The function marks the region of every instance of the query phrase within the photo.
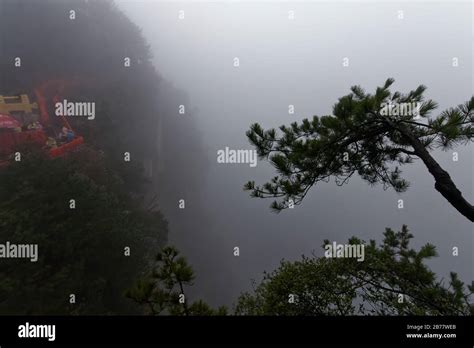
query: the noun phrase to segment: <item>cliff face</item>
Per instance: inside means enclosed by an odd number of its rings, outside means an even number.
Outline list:
[[[186,95],[161,78],[152,63],[150,51],[138,28],[111,1],[15,0],[1,0],[0,5],[0,95],[28,94],[31,101],[36,101],[35,88],[52,83],[46,90],[52,122],[57,122],[51,97],[58,91],[66,101],[94,103],[94,117],[68,117],[68,122],[85,141],[85,150],[62,161],[27,160],[16,168],[0,173],[0,215],[13,211],[18,215],[29,212],[32,203],[45,208],[32,218],[6,221],[0,230],[1,240],[12,240],[18,237],[15,233],[26,230],[22,223],[28,223],[28,238],[39,244],[41,268],[51,267],[42,284],[30,281],[28,291],[42,293],[47,304],[36,307],[18,294],[22,275],[37,271],[33,264],[21,269],[15,264],[0,265],[0,276],[16,269],[13,288],[0,288],[0,312],[18,314],[29,312],[40,314],[86,314],[129,313],[137,310],[121,295],[149,261],[147,255],[166,242],[168,227],[160,212],[172,221],[178,219],[177,200],[183,198],[196,202],[207,164],[199,161],[202,148]],[[79,309],[61,302],[66,287],[80,287],[79,291],[87,298],[99,288],[105,295]],[[83,217],[69,215],[69,210],[63,211],[63,202],[88,190],[92,192],[79,206]],[[131,245],[134,263],[124,262],[122,254],[117,252],[105,262],[99,250],[122,250],[125,245]],[[38,190],[29,191],[29,196],[21,196],[22,185],[29,181],[38,183]],[[185,227],[175,224],[174,233],[187,234],[195,219],[188,219]],[[70,265],[62,260],[74,253],[78,261]],[[58,258],[42,259],[51,250],[58,250]],[[179,104],[187,104],[186,116],[179,115]],[[203,218],[202,209],[196,208],[193,216]],[[124,153],[130,153],[130,162],[124,165]],[[118,222],[115,230],[111,229],[109,220]],[[84,187],[76,184],[78,175],[84,182]],[[123,274],[119,276],[113,267],[120,269]],[[62,281],[64,277],[70,279],[70,285]],[[89,267],[76,269],[85,262]],[[129,225],[122,223],[120,219],[128,219]],[[12,200],[12,196],[19,195],[18,200]],[[43,202],[51,202],[53,209]],[[96,215],[99,206],[101,213]]]
[[[0,95],[28,94],[32,101],[36,101],[35,89],[44,85],[52,122],[57,122],[51,97],[59,92],[63,101],[91,103],[94,107],[94,117],[66,117],[74,130],[86,139],[82,151],[58,160],[48,160],[25,155],[22,162],[0,173],[0,212],[2,222],[0,239],[31,243],[39,247],[38,263],[22,264],[13,259],[1,263],[0,271],[5,286],[0,287],[0,313],[72,314],[136,313],[137,309],[122,294],[146,268],[150,256],[166,241],[167,229],[166,222],[157,210],[150,211],[142,197],[152,188],[141,174],[142,163],[155,161],[162,149],[157,146],[157,130],[165,115],[160,108],[159,91],[166,87],[151,63],[149,50],[137,27],[132,23],[110,1],[7,1],[0,1]],[[78,306],[63,300],[71,295],[68,289],[75,289],[73,295],[84,305]],[[124,155],[130,152],[131,162],[124,166]],[[127,247],[131,250],[130,259],[124,258]],[[74,208],[64,203],[73,200]]]

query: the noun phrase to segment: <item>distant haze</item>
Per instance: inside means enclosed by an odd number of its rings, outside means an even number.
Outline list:
[[[434,188],[433,178],[419,161],[402,169],[411,186],[407,192],[400,195],[391,190],[384,191],[381,186],[371,187],[356,176],[342,188],[333,182],[320,184],[312,189],[301,206],[275,214],[269,210],[270,200],[251,199],[241,186],[250,179],[262,184],[275,175],[274,168],[260,161],[255,169],[246,164],[217,164],[217,151],[226,147],[237,149],[252,149],[245,135],[251,123],[258,122],[265,128],[276,127],[316,115],[329,114],[338,98],[349,93],[350,86],[358,84],[371,93],[389,77],[396,78],[394,89],[405,93],[423,83],[428,89],[425,95],[439,103],[439,112],[468,100],[473,95],[472,4],[468,2],[296,2],[182,2],[118,1],[119,7],[140,27],[152,50],[157,71],[186,96],[186,114],[175,116],[194,120],[205,151],[198,151],[192,147],[171,155],[203,164],[197,168],[188,166],[164,168],[167,177],[202,177],[202,182],[194,188],[195,194],[186,196],[186,211],[177,211],[177,199],[185,182],[175,182],[160,198],[170,222],[170,240],[187,256],[197,273],[193,295],[204,299],[213,305],[232,304],[240,292],[251,288],[251,279],[261,280],[263,270],[272,271],[282,258],[293,260],[314,250],[322,256],[322,240],[344,242],[351,236],[380,241],[386,226],[398,230],[405,223],[414,235],[414,247],[429,242],[436,245],[439,255],[429,265],[444,278],[451,271],[458,272],[462,280],[470,283],[473,279],[473,225],[453,208]],[[459,162],[452,162],[452,151],[437,152],[433,155],[449,173],[466,198],[473,203],[473,145],[457,147]],[[178,129],[162,129],[166,134],[180,142],[187,137]],[[452,246],[459,246],[459,257],[452,257]],[[397,210],[397,201],[404,199],[405,209]],[[295,115],[288,114],[289,104],[295,105]],[[233,256],[234,246],[240,247],[240,257]],[[342,67],[343,57],[349,58],[349,67]],[[453,56],[458,58],[459,67],[452,67]],[[288,20],[288,11],[294,11],[294,20]],[[235,56],[239,58],[240,67],[233,66]],[[180,9],[184,11],[184,19],[178,19]],[[403,19],[399,19],[399,10],[403,10]]]

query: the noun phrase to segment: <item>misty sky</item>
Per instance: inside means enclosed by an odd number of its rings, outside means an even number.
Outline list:
[[[404,167],[404,177],[412,183],[410,189],[401,195],[380,186],[372,187],[355,176],[345,187],[339,187],[333,182],[320,184],[312,189],[302,205],[277,215],[269,210],[270,200],[251,199],[241,188],[246,181],[253,180],[261,184],[274,175],[273,168],[261,161],[255,169],[247,165],[217,164],[216,151],[223,148],[252,149],[245,135],[251,123],[258,122],[265,128],[275,127],[315,115],[327,115],[338,98],[348,93],[350,86],[358,84],[371,93],[389,77],[395,78],[394,89],[405,93],[423,83],[428,89],[425,95],[439,103],[439,111],[466,101],[473,95],[472,4],[468,2],[297,2],[190,2],[118,1],[120,8],[141,28],[154,56],[153,61],[159,74],[189,97],[188,114],[175,117],[193,118],[199,130],[206,150],[205,154],[190,152],[175,155],[187,157],[201,156],[206,169],[206,184],[198,188],[203,198],[199,203],[199,210],[207,212],[209,219],[192,221],[192,214],[186,215],[188,220],[170,217],[170,241],[181,249],[197,272],[194,294],[214,305],[231,304],[241,291],[251,289],[251,279],[260,279],[264,270],[272,271],[282,258],[293,260],[314,250],[321,256],[323,239],[344,243],[351,235],[380,241],[385,227],[399,229],[405,223],[415,236],[414,245],[418,247],[427,242],[436,245],[440,256],[429,264],[444,277],[451,271],[459,272],[462,280],[470,283],[473,279],[473,225],[453,208],[434,188],[434,180],[421,162]],[[473,203],[473,145],[458,148],[459,162],[452,162],[452,151],[437,152],[433,155],[449,173],[466,198]],[[458,257],[450,256],[454,245],[461,249]],[[288,104],[295,104],[295,115],[288,115]],[[399,198],[404,199],[404,210],[396,209]],[[233,246],[239,246],[241,255],[233,257]],[[343,57],[349,57],[349,67],[342,67]],[[241,60],[238,69],[233,66],[234,56]],[[194,168],[178,168],[191,176]],[[459,59],[459,67],[452,67],[453,56]],[[295,20],[288,20],[289,10],[294,11]],[[172,129],[164,129],[168,133],[183,135]],[[184,19],[178,19],[179,10],[184,10]],[[399,9],[403,11],[403,19],[399,19]],[[198,206],[189,202],[189,209]]]

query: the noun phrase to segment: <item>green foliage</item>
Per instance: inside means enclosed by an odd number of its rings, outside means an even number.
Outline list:
[[[427,87],[421,86],[405,95],[399,92],[391,93],[389,89],[395,80],[389,78],[382,87],[377,88],[375,94],[367,94],[359,85],[351,88],[352,93],[340,98],[334,106],[332,115],[304,119],[299,125],[296,121],[289,126],[281,126],[279,137],[275,129],[264,130],[258,123],[253,124],[247,134],[248,139],[255,147],[260,159],[267,159],[275,168],[279,175],[261,186],[257,186],[254,181],[248,182],[243,189],[251,191],[251,196],[262,198],[274,197],[281,199],[273,202],[272,207],[277,212],[288,207],[290,198],[296,205],[301,203],[311,187],[319,182],[334,179],[337,185],[344,185],[356,173],[369,184],[382,184],[385,190],[390,187],[399,192],[405,191],[410,184],[401,176],[400,167],[411,162],[416,158],[421,158],[438,181],[446,180],[446,175],[426,151],[438,148],[447,148],[472,141],[474,136],[474,97],[464,104],[441,113],[438,117],[430,118],[430,114],[438,105],[431,100],[424,100],[423,93]],[[420,103],[418,118],[416,112],[385,115],[386,105],[393,105],[405,103]],[[441,184],[437,189],[451,190],[445,196],[455,197],[459,201],[463,200],[452,182]],[[465,210],[463,214],[473,217],[473,208],[463,201]]]
[[[373,239],[367,243],[355,237],[350,238],[347,244],[354,245],[365,244],[365,257],[363,263],[354,258],[342,258],[310,257],[302,256],[301,260],[293,262],[282,260],[279,267],[271,273],[264,272],[262,283],[253,286],[253,292],[245,292],[240,295],[234,309],[235,315],[374,315],[469,315],[474,313],[474,308],[470,302],[474,291],[474,287],[465,285],[454,272],[450,273],[450,278],[447,282],[438,279],[424,262],[438,255],[433,245],[427,244],[416,250],[410,247],[410,241],[413,237],[404,224],[399,232],[386,228],[383,241],[378,247]],[[194,273],[185,260],[174,247],[164,247],[156,258],[156,263],[150,272],[127,291],[126,295],[144,308],[145,313],[152,315],[228,315],[227,307],[219,307],[216,311],[201,300],[189,303],[186,295],[180,300],[180,295],[184,293],[185,287],[193,285]],[[323,247],[330,242],[324,241]],[[290,294],[294,300],[290,300]]]
[[[184,257],[180,256],[178,250],[171,246],[166,246],[157,254],[156,263],[150,273],[138,281],[136,285],[127,291],[126,296],[143,306],[147,314],[156,315],[160,314],[179,315],[202,315],[226,315],[228,310],[224,307],[219,307],[216,311],[207,304],[201,300],[189,303],[184,291],[185,287],[193,285],[194,273]]]
[[[235,308],[236,315],[352,315],[359,314],[382,315],[468,315],[474,313],[469,301],[474,293],[474,287],[466,288],[455,273],[451,273],[447,286],[443,280],[438,280],[435,274],[425,265],[425,261],[436,256],[435,246],[427,244],[417,251],[408,245],[412,237],[405,225],[399,232],[386,228],[383,242],[379,247],[372,239],[365,247],[365,261],[359,262],[354,258],[310,258],[303,256],[301,260],[293,262],[282,261],[278,269],[270,273],[265,273],[262,282],[255,287],[252,293],[243,293],[239,298]],[[354,237],[349,240],[347,244],[359,244],[364,242]],[[290,303],[289,294],[295,295],[295,303]],[[403,294],[403,302],[398,301]]]
[[[40,152],[23,153],[22,162],[12,162],[10,166],[0,173],[0,240],[15,243],[38,244],[38,262],[21,259],[4,259],[0,265],[0,314],[119,314],[134,313],[139,309],[124,297],[124,292],[140,275],[152,256],[151,251],[165,242],[167,226],[160,213],[145,209],[140,202],[131,198],[119,174],[106,167],[104,155],[84,146],[81,151],[51,161]],[[69,304],[69,294],[76,294],[76,305]],[[131,256],[125,256],[123,250],[127,246],[131,248]],[[72,198],[76,201],[76,209],[70,209],[69,203]]]

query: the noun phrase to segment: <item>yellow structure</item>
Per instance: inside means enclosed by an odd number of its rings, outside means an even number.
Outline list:
[[[0,95],[0,113],[6,114],[10,115],[11,111],[16,112],[32,113],[32,110],[38,108],[37,103],[30,103],[28,95],[24,94],[18,96],[4,96]]]

